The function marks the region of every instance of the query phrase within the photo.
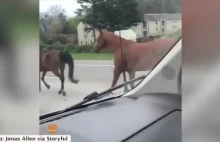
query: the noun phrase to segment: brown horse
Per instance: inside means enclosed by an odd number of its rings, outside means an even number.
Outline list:
[[[134,78],[135,78],[135,72],[138,71],[145,71],[150,70],[156,65],[175,43],[176,42],[175,40],[166,38],[156,39],[143,43],[137,43],[133,41],[124,39],[125,38],[121,38],[121,43],[120,41],[120,37],[109,31],[105,29],[101,29],[100,32],[93,50],[95,53],[99,53],[104,47],[108,47],[114,54],[114,64],[115,66],[114,71],[114,75],[111,87],[115,86],[118,80],[121,73],[124,72],[128,72],[130,80]],[[131,84],[130,84],[133,89],[134,85],[132,82]],[[120,45],[122,45],[122,49],[121,47]]]
[[[65,81],[64,74],[65,64],[67,63],[69,66],[69,74],[68,76],[70,81],[73,83],[77,84],[79,80],[77,80],[73,78],[74,66],[74,62],[72,56],[67,52],[62,52],[58,50],[52,50],[48,51],[41,51],[40,56],[40,72],[43,72],[41,79],[47,88],[50,89],[50,85],[49,85],[45,82],[44,78],[47,72],[50,71],[52,72],[60,79],[61,83],[61,88],[58,94],[60,94],[62,93],[64,97],[66,94],[66,92],[64,90],[64,79]],[[41,91],[41,86],[40,89]],[[59,71],[60,69],[60,73]]]

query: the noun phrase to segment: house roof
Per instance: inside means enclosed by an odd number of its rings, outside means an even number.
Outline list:
[[[166,13],[163,13],[159,14],[146,14],[144,15],[144,19],[147,21],[158,21],[162,19],[171,20],[181,20],[182,18],[181,14],[179,13],[170,14]]]

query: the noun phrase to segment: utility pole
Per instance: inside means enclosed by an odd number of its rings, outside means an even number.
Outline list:
[[[97,43],[96,42],[96,35],[94,25],[92,28],[93,33],[94,43],[93,44]],[[92,8],[93,18],[94,20],[94,0],[92,0]]]

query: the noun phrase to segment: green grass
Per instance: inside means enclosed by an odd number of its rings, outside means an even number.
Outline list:
[[[113,60],[113,54],[105,53],[72,53],[73,58],[76,60]]]

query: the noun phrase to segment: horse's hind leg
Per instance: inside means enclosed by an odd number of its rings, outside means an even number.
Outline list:
[[[43,71],[43,73],[41,79],[47,88],[48,89],[50,89],[50,85],[49,85],[45,82],[44,78],[46,74],[46,71]]]
[[[58,70],[53,70],[55,71],[51,71],[60,79],[61,83],[61,88],[59,92],[57,93],[60,94],[62,93],[64,97],[66,94],[66,92],[64,90],[64,75],[60,74]]]
[[[39,90],[41,93],[41,78],[39,73]]]
[[[66,92],[64,90],[64,83],[65,79],[64,75],[65,63],[61,63],[60,67],[61,77],[61,89],[63,90],[62,94],[64,95],[62,96],[66,96]]]

